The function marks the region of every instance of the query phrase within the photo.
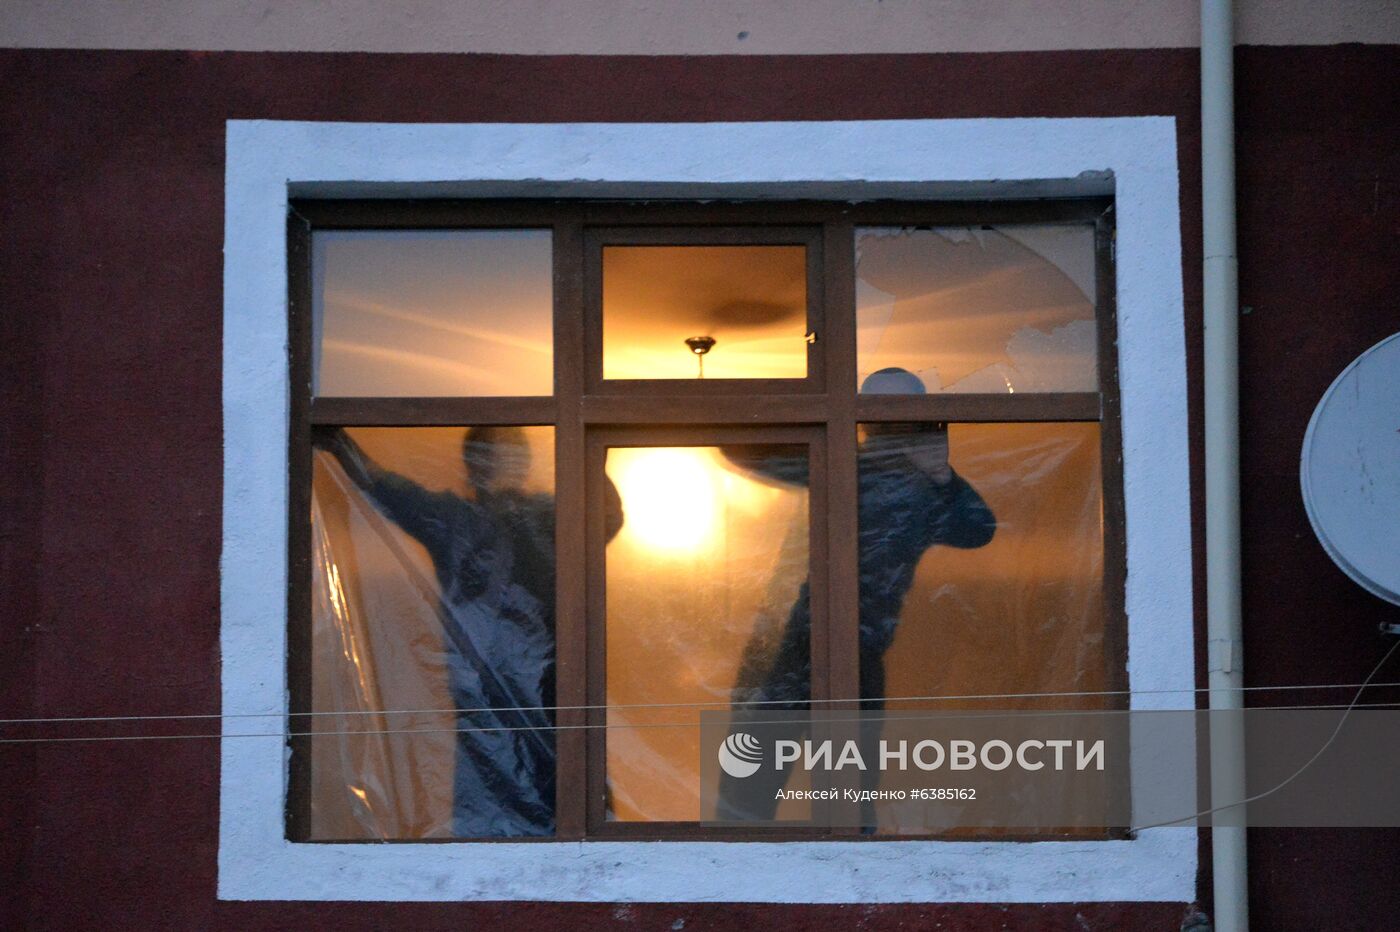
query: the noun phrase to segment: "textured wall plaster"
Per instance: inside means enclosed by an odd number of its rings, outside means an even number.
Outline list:
[[[309,3],[286,0],[82,0],[4,0],[0,5],[0,46],[28,47],[304,51],[464,52],[519,54],[856,54],[1190,47],[1199,43],[1199,4],[1193,0],[1059,0],[1031,3],[1020,0],[807,0],[710,0],[704,3],[673,0],[517,0],[508,3],[405,0],[392,4],[360,0]],[[1400,43],[1400,6],[1383,0],[1240,0],[1236,6],[1237,41],[1244,44]]]

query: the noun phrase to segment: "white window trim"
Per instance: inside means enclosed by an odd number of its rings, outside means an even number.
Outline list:
[[[1191,707],[1194,670],[1186,379],[1176,129],[1172,117],[673,124],[371,124],[228,121],[225,222],[223,550],[221,569],[223,739],[218,892],[222,899],[880,902],[1192,901],[1196,894],[1197,840],[1194,829],[1154,828],[1131,840],[1055,842],[590,842],[442,844],[299,844],[285,839],[286,745],[279,739],[287,709],[286,654],[288,416],[286,212],[293,193],[454,195],[589,194],[628,184],[631,190],[682,191],[708,185],[853,193],[871,184],[1015,187],[1018,180],[1111,178],[1117,206],[1117,301],[1127,535],[1128,675],[1134,709]]]

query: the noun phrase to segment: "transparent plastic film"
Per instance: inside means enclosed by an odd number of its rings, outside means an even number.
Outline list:
[[[1093,423],[937,424],[862,424],[859,466],[860,510],[860,653],[863,708],[891,713],[1109,708],[1121,697],[1096,695],[1009,699],[917,699],[1112,691],[1125,659],[1116,653],[1105,600],[1104,543],[1099,425]],[[886,807],[879,814],[879,831],[902,832],[897,807]]]
[[[312,612],[310,833],[313,840],[400,839],[548,835],[554,831],[554,569],[553,440],[551,427],[359,429],[321,433],[316,441],[312,503]]]
[[[731,704],[765,700],[789,708],[805,708],[810,689],[810,648],[808,447],[800,444],[742,444],[730,446],[611,448],[606,456],[606,474],[620,494],[625,522],[606,550],[607,814],[612,821],[695,822],[714,815],[701,812],[700,710],[726,710]]]

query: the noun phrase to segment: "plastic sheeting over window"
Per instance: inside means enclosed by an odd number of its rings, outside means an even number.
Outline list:
[[[885,424],[862,425],[859,453],[859,642],[830,647],[858,660],[863,709],[1085,707],[1080,698],[986,702],[906,701],[913,697],[1096,691],[1108,688],[1109,669],[1121,664],[1106,639],[1098,424]],[[608,784],[611,816],[622,820],[693,821],[701,814],[697,794],[702,778],[694,727],[698,707],[733,708],[735,727],[771,711],[807,708],[812,682],[810,636],[813,619],[807,584],[806,462],[794,453],[766,447],[684,450],[694,465],[671,462],[682,450],[613,450],[607,462],[625,502],[642,503],[641,463],[656,462],[665,498],[698,511],[658,523],[662,536],[650,540],[637,526],[620,536],[608,551]],[[802,803],[772,803],[771,818],[800,820],[807,814]],[[764,508],[738,508],[754,482],[762,483]]]
[[[862,638],[872,645],[864,654],[862,698],[1103,690],[1109,658],[1104,654],[1104,556],[1098,423],[1024,423],[1020,424],[952,424],[944,434],[933,425],[901,424],[866,425],[860,461],[861,489]],[[920,464],[948,462],[948,474],[925,481]]]
[[[885,368],[902,368],[918,376],[930,392],[1016,393],[1098,391],[1096,360],[1094,227],[1086,224],[952,228],[869,227],[856,230],[857,356],[861,379]]]
[[[553,429],[542,427],[356,429],[318,439],[312,498],[312,707],[316,737],[311,739],[310,832],[315,840],[384,839],[548,835],[554,830],[554,588]]]
[[[953,424],[945,432],[931,424],[865,424],[860,464],[861,692],[867,709],[1003,710],[1112,707],[1113,695],[1068,695],[1004,699],[906,700],[901,697],[952,697],[1099,692],[1112,689],[1111,670],[1123,666],[1109,636],[1104,584],[1103,504],[1098,423],[1025,423],[1017,424]],[[881,810],[880,832],[901,832],[897,806]]]
[[[859,643],[830,646],[859,661],[862,708],[1084,708],[1086,700],[906,701],[911,697],[1099,691],[1110,687],[1110,670],[1121,665],[1106,636],[1099,428],[1095,423],[953,424],[863,424],[859,452]],[[715,815],[701,812],[697,709],[733,707],[736,726],[767,711],[806,708],[812,687],[806,461],[797,448],[612,449],[607,468],[621,492],[630,523],[607,551],[607,766],[610,818],[628,821],[693,821]],[[806,806],[789,800],[770,815],[780,819],[803,819]]]
[[[615,448],[608,450],[606,469],[621,495],[626,524],[606,550],[607,817],[619,821],[696,821],[700,820],[699,709],[723,709],[736,692],[805,701],[809,690],[809,511],[807,447],[789,444],[733,447]],[[808,623],[791,624],[790,616],[799,616]]]
[[[313,700],[317,720],[312,756],[312,838],[340,840],[545,835],[553,831],[554,769],[552,429],[546,428],[396,428],[343,431],[318,441],[313,500]],[[1112,689],[1112,670],[1122,666],[1107,632],[1099,426],[1093,423],[863,424],[859,452],[859,643],[830,646],[857,659],[864,708],[1084,708],[1104,697],[950,702],[908,698],[1082,692]],[[733,708],[737,721],[765,710],[804,709],[812,694],[808,448],[799,444],[737,444],[720,447],[615,447],[606,454],[610,542],[606,548],[606,817],[622,822],[694,822],[715,816],[700,809],[699,710]],[[802,820],[809,804],[787,800],[773,815]]]
[[[297,742],[295,778],[305,783],[310,840],[375,840],[554,835],[557,779],[578,782],[564,821],[671,824],[708,820],[700,761],[699,711],[730,708],[737,724],[765,710],[805,709],[813,697],[893,710],[985,705],[916,698],[1113,690],[1123,667],[1119,613],[1107,603],[1101,432],[1099,423],[861,424],[855,511],[828,509],[820,440],[830,423],[749,428],[705,441],[706,426],[625,429],[579,422],[590,457],[605,448],[602,472],[587,475],[587,534],[607,530],[570,567],[594,567],[570,605],[587,634],[570,660],[605,711],[589,714],[587,754],[565,756],[578,770],[556,775],[554,428],[548,427],[368,428],[317,432],[312,480],[310,677],[292,685],[310,698],[314,736]],[[1098,392],[1094,228],[1088,224],[856,230],[857,363],[865,394]],[[550,395],[553,380],[551,244],[549,231],[317,232],[314,243],[316,397]],[[585,334],[608,379],[699,379],[701,361],[686,338],[709,337],[705,378],[805,378],[809,256],[804,245],[603,246],[589,280],[602,286],[602,334]],[[829,572],[827,521],[858,531],[858,578]],[[1068,697],[996,706],[1085,707],[1103,699]],[[811,804],[789,798],[771,815],[802,820]],[[859,619],[825,617],[827,603],[849,605],[857,594]],[[859,694],[831,696],[832,684],[857,681]],[[1000,400],[979,399],[989,418],[1002,414]],[[875,830],[904,832],[897,812]]]

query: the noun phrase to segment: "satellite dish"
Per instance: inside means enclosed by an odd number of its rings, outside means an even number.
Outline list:
[[[1303,443],[1300,476],[1304,503],[1314,531],[1327,553],[1349,577],[1367,590],[1391,603],[1400,604],[1400,332],[1371,347],[1347,366],[1326,391],[1312,415]]]

